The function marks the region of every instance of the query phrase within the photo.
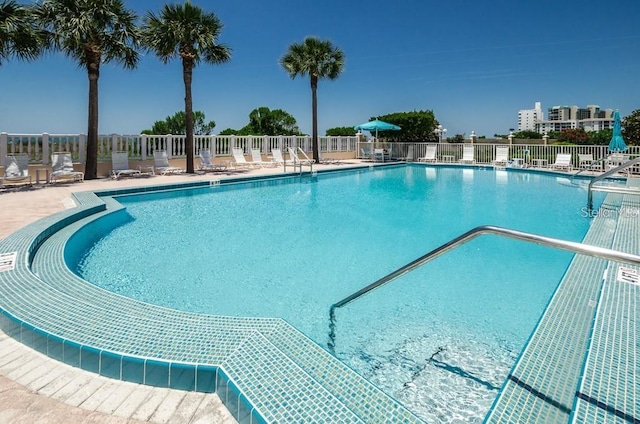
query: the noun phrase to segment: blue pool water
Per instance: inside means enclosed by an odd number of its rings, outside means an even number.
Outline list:
[[[84,279],[114,292],[159,305],[190,311],[227,315],[277,317],[285,319],[324,347],[328,341],[328,306],[474,226],[490,224],[581,242],[591,222],[584,216],[585,190],[563,178],[540,174],[486,169],[436,168],[413,165],[320,176],[315,180],[297,178],[273,181],[257,187],[256,183],[120,197],[133,220],[109,232],[88,251],[76,270]],[[481,422],[572,258],[571,254],[494,236],[483,236],[337,311],[336,356],[427,420],[441,422]]]

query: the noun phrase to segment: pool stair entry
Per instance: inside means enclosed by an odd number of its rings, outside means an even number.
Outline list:
[[[432,260],[481,235],[490,234],[516,239],[555,248],[596,257],[640,266],[640,256],[591,245],[558,239],[520,231],[496,226],[485,225],[476,227],[469,231],[451,240],[409,263],[339,301],[331,305],[329,312],[329,336],[328,347],[331,352],[335,354],[335,340],[336,320],[335,313],[336,309],[341,308],[378,288],[424,265]]]

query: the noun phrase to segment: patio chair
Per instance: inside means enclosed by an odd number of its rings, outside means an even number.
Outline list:
[[[498,145],[495,149],[495,158],[492,163],[494,167],[506,167],[508,163],[509,151],[509,146],[503,145]]]
[[[281,166],[289,165],[293,165],[293,162],[289,160],[285,160],[280,149],[275,148],[271,150],[273,161],[278,165],[283,165]]]
[[[70,180],[74,182],[78,181],[82,182],[84,178],[84,173],[79,171],[74,170],[71,153],[67,152],[54,152],[51,156],[52,166],[51,183],[53,184],[61,181],[62,180]]]
[[[556,159],[554,163],[549,166],[553,170],[560,170],[571,171],[572,167],[571,162],[571,153],[559,153],[556,155]]]
[[[10,155],[6,156],[5,164],[4,177],[0,177],[0,188],[8,183],[10,184],[25,183],[32,184],[32,179],[28,169],[29,157],[25,154],[18,155]]]
[[[249,169],[255,167],[259,167],[260,165],[253,162],[247,161],[244,155],[243,149],[235,146],[232,150],[232,155],[234,160],[233,164],[236,169],[239,167],[246,169]]]
[[[251,149],[252,161],[252,163],[256,164],[257,166],[264,167],[273,167],[279,165],[274,161],[265,161],[263,160],[261,151],[258,149]]]
[[[324,156],[323,152],[319,150],[319,154],[320,158],[319,163],[328,165],[335,164],[340,164],[343,162],[339,159],[331,158]]]
[[[473,145],[464,145],[463,148],[463,157],[458,161],[461,163],[471,164],[475,164],[475,150]]]
[[[578,165],[580,169],[594,169],[597,165],[594,160],[593,155],[594,154],[578,154]]]
[[[374,151],[373,160],[376,162],[381,161],[379,162],[384,162],[384,149],[380,148],[381,149],[374,149]]]
[[[426,156],[418,158],[419,163],[420,162],[436,162],[437,145],[427,145],[425,155]]]
[[[130,169],[128,161],[128,152],[124,151],[120,151],[118,152],[112,152],[112,163],[111,178],[117,180],[121,177],[138,176],[143,175],[140,169]],[[144,175],[149,175],[146,172]]]
[[[407,162],[410,162],[414,160],[414,145],[412,144],[407,147],[407,153],[405,157],[401,159]]]
[[[167,152],[164,150],[156,150],[153,152],[154,160],[154,165],[153,170],[154,174],[158,171],[160,175],[173,174],[177,174],[182,173],[185,171],[179,167],[170,166],[168,159]]]
[[[372,149],[369,147],[365,148],[361,148],[360,150],[361,154],[360,153],[361,159],[371,159],[371,155]]]
[[[210,171],[215,171],[213,172],[221,171],[225,171],[228,167],[224,164],[213,163],[211,154],[209,150],[205,149],[201,149],[199,153],[200,160],[200,164],[198,169],[205,172]]]

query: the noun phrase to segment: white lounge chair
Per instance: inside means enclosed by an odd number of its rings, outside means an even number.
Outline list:
[[[560,170],[571,171],[572,167],[571,162],[571,153],[557,153],[555,163],[551,164],[550,168],[554,170]]]
[[[373,160],[377,162],[377,161],[384,162],[384,149],[380,148],[381,149],[374,149],[374,151]]]
[[[153,171],[154,169],[154,174],[158,172],[162,175],[171,174],[177,174],[185,172],[182,168],[178,167],[170,166],[168,159],[167,152],[164,150],[157,150],[153,152],[154,158],[154,164]]]
[[[289,147],[288,152],[290,157],[293,162],[294,166],[311,166],[314,162],[306,154],[300,147],[296,148],[296,149]],[[299,151],[302,156],[301,158],[298,154]]]
[[[427,145],[425,155],[426,156],[418,158],[419,163],[420,162],[436,162],[437,145]]]
[[[412,144],[407,147],[407,152],[406,156],[401,160],[403,160],[407,162],[410,162],[414,160],[414,145]]]
[[[258,149],[251,149],[252,161],[251,163],[258,165],[256,166],[265,167],[271,167],[279,165],[276,162],[272,161],[265,161],[263,160],[261,151]]]
[[[201,149],[199,153],[200,161],[199,170],[207,172],[208,171],[225,171],[228,167],[224,164],[213,163],[211,154],[209,150],[205,149]]]
[[[246,169],[249,169],[255,167],[259,167],[260,165],[253,162],[247,161],[244,155],[243,149],[235,146],[232,150],[232,155],[234,160],[233,164],[236,169],[239,167]]]
[[[293,165],[293,162],[289,160],[284,159],[281,149],[275,148],[274,147],[271,151],[273,160],[277,165],[283,165],[281,166],[289,165]]]
[[[493,162],[492,161],[493,166],[502,167],[506,167],[508,162],[509,152],[509,146],[503,145],[497,145],[495,151],[495,158]]]
[[[371,159],[372,151],[373,150],[369,147],[365,148],[361,148],[360,150],[360,153],[361,159]]]
[[[119,179],[120,177],[139,176],[143,175],[140,169],[130,169],[128,161],[128,152],[124,151],[118,152],[112,152],[112,166],[111,175],[112,179]],[[148,176],[148,173],[143,174]]]
[[[7,183],[11,184],[24,183],[32,184],[32,179],[29,173],[28,165],[29,161],[29,155],[21,154],[19,155],[12,155],[6,156],[5,164],[4,177],[0,178],[0,187],[6,185]]]
[[[56,183],[62,180],[69,180],[82,182],[84,178],[84,173],[79,171],[74,170],[71,153],[67,152],[54,152],[51,156],[53,170],[51,176],[51,184]]]
[[[342,162],[340,159],[325,157],[322,151],[319,151],[320,158],[319,163],[328,165],[333,164],[341,164]]]
[[[475,159],[475,150],[473,145],[464,145],[463,148],[463,155],[462,159],[460,159],[459,163],[473,164],[476,162]]]
[[[578,164],[579,168],[584,169],[591,169],[592,165],[594,165],[594,161],[593,154],[578,154]]]

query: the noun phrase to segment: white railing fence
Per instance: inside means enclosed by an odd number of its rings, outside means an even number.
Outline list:
[[[594,160],[605,158],[611,154],[606,146],[600,145],[552,145],[530,144],[494,144],[474,143],[474,158],[477,164],[491,164],[495,159],[496,145],[509,145],[509,159],[521,159],[524,164],[535,164],[534,160],[546,160],[548,164],[553,164],[558,153],[570,153],[572,157],[572,164],[575,168],[579,168],[579,155],[591,154]],[[445,162],[444,157],[449,161],[458,163],[463,156],[463,147],[471,143],[410,143],[358,142],[356,149],[356,157],[363,159],[369,159],[367,153],[371,152],[376,148],[383,148],[391,152],[391,159],[407,159],[415,161],[425,156],[428,145],[436,145],[436,159],[440,162]],[[633,156],[640,156],[640,146],[630,146],[625,154]]]
[[[27,154],[30,158],[30,163],[39,164],[49,164],[52,151],[71,152],[75,163],[84,163],[86,154],[86,134],[18,134],[0,133],[0,165],[4,166],[6,155]],[[123,135],[114,134],[98,136],[98,162],[110,162],[112,151],[127,151],[131,160],[145,160],[153,158],[153,150],[166,150],[169,158],[186,157],[185,135]],[[213,156],[231,156],[232,148],[241,147],[245,154],[250,154],[251,149],[260,149],[263,154],[269,155],[274,148],[278,148],[285,152],[288,147],[300,147],[306,152],[312,152],[312,142],[310,136],[245,136],[195,135],[194,140],[194,155],[198,155],[201,149],[209,150]],[[356,136],[345,136],[343,137],[319,137],[321,152],[354,152],[357,141]]]

